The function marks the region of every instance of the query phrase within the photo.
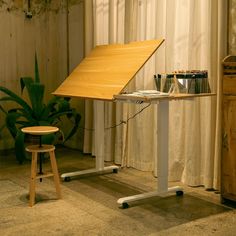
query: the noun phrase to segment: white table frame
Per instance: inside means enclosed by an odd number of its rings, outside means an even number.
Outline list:
[[[147,97],[137,97],[130,95],[120,95],[114,96],[118,99],[125,101],[125,99],[132,102],[133,101],[142,100],[140,101],[145,102],[158,103],[157,116],[157,125],[158,129],[157,140],[157,164],[156,168],[158,177],[157,178],[157,189],[156,191],[139,194],[118,199],[117,203],[121,205],[123,208],[127,208],[129,206],[128,203],[148,198],[156,196],[163,196],[169,193],[173,193],[174,192],[178,195],[183,195],[183,188],[179,186],[168,187],[168,167],[169,155],[168,151],[169,147],[169,103],[171,100],[188,99],[193,99],[197,97],[204,97],[215,96],[215,93],[204,93],[200,94],[171,94],[166,97],[162,96],[152,97],[153,96]]]
[[[104,101],[98,100],[100,101],[95,101],[95,111],[94,113],[96,117],[95,118],[95,141],[96,139],[95,146],[96,164],[95,168],[84,170],[66,173],[62,174],[61,176],[65,181],[69,181],[71,176],[72,177],[79,176],[87,174],[95,173],[99,173],[108,171],[112,171],[116,174],[119,168],[119,167],[115,165],[108,166],[104,166],[104,115]]]
[[[114,96],[116,101],[127,102],[148,102],[158,104],[157,115],[158,134],[157,135],[157,164],[156,168],[158,177],[157,180],[157,189],[156,191],[139,194],[120,198],[117,202],[119,204],[124,208],[128,207],[130,202],[132,202],[156,196],[162,196],[174,192],[178,195],[183,195],[183,188],[179,186],[168,187],[168,163],[169,155],[168,151],[169,141],[169,103],[171,100],[186,99],[193,99],[197,97],[214,96],[217,94],[211,93],[212,94],[207,93],[203,94],[179,94],[171,95],[167,97],[141,97],[118,95]],[[99,138],[104,136],[104,101],[98,100],[100,101],[96,101],[95,109],[96,109],[95,113],[98,117],[95,117],[95,139],[98,143],[95,143],[96,157],[96,167],[93,169],[79,171],[62,174],[61,177],[66,179],[71,177],[76,176],[92,173],[97,173],[105,171],[113,170],[113,172],[118,172],[119,167],[115,165],[109,166],[104,167],[104,138]]]
[[[127,208],[129,206],[128,203],[156,196],[162,196],[168,193],[174,192],[180,195],[184,194],[183,193],[183,188],[179,186],[175,186],[168,189],[168,144],[169,134],[168,136],[169,130],[169,100],[157,100],[158,105],[157,114],[158,132],[157,136],[158,140],[157,141],[157,167],[156,165],[157,171],[157,189],[156,191],[139,194],[118,199],[117,203],[121,205],[123,208]]]
[[[157,172],[158,176],[157,181],[157,189],[156,191],[139,194],[118,199],[117,203],[121,205],[123,208],[127,208],[129,206],[128,203],[156,196],[160,196],[167,193],[172,192],[178,192],[183,193],[183,188],[178,186],[168,188],[168,152],[169,114],[169,99],[161,99],[155,101],[158,105],[157,120],[158,124],[158,131],[157,138],[158,136],[157,155]],[[69,177],[79,176],[87,174],[103,172],[111,170],[116,173],[119,167],[115,165],[109,166],[104,167],[104,138],[100,138],[104,136],[104,101],[96,101],[95,108],[95,113],[98,117],[95,117],[95,139],[97,142],[95,143],[96,157],[96,167],[92,169],[84,170],[61,174],[61,178],[63,178],[67,181]]]

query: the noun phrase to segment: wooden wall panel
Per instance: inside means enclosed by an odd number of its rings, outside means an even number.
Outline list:
[[[45,94],[46,99],[52,96],[51,92],[61,84],[67,76],[67,60],[69,60],[69,65],[72,69],[83,57],[83,41],[84,37],[83,20],[83,1],[79,0],[69,1],[69,32],[73,36],[69,36],[70,42],[69,41],[70,48],[69,52],[70,58],[67,58],[67,47],[66,0],[52,1],[39,1],[31,0],[33,18],[27,19],[24,12],[27,8],[26,1],[18,0],[7,0],[5,1],[0,1],[0,78],[0,84],[7,87],[20,95],[19,77],[24,76],[34,76],[34,55],[37,51],[41,81],[45,84],[47,93]],[[0,139],[0,149],[8,148],[13,146],[13,141],[6,130],[4,133],[4,139]],[[4,123],[3,115],[0,115],[0,126]]]

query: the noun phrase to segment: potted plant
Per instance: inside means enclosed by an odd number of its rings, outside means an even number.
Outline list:
[[[76,133],[81,117],[74,108],[71,108],[69,98],[57,97],[55,96],[46,103],[44,103],[43,99],[44,97],[45,87],[40,81],[39,73],[38,68],[37,57],[35,54],[35,78],[28,77],[24,77],[20,78],[21,90],[21,94],[26,88],[30,103],[26,102],[24,99],[5,87],[0,86],[0,91],[7,96],[0,97],[0,110],[5,114],[5,125],[14,139],[15,143],[15,150],[16,158],[20,164],[26,159],[25,144],[25,134],[21,132],[21,128],[26,127],[33,126],[46,125],[58,126],[62,122],[61,118],[64,116],[68,118],[72,123],[72,127],[70,131],[64,139],[64,142]],[[17,104],[17,108],[5,109],[1,104],[7,101],[11,101]],[[42,137],[44,143],[49,143],[53,141],[54,137],[53,135],[46,135]]]

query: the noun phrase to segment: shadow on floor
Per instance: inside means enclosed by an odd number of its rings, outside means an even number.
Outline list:
[[[223,213],[231,210],[230,208],[204,200],[195,196],[190,193],[186,193],[182,196],[171,195],[164,197],[155,197],[130,203],[130,207],[126,209],[120,209],[117,200],[122,197],[143,193],[144,191],[138,187],[132,186],[128,184],[112,179],[112,175],[97,175],[95,176],[90,176],[73,179],[69,182],[63,182],[63,185],[74,191],[84,195],[88,198],[114,210],[120,211],[127,216],[129,216],[136,220],[139,220],[142,225],[144,217],[147,224],[152,228],[159,231],[171,227],[203,218],[213,215]],[[158,225],[154,223],[158,221]]]

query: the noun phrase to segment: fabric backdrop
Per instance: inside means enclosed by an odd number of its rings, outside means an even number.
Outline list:
[[[220,88],[221,62],[226,54],[227,6],[227,1],[221,0],[200,0],[196,1],[188,0],[132,0],[128,1],[122,0],[90,0],[85,2],[85,24],[86,28],[85,42],[86,54],[96,45],[116,43],[126,43],[133,41],[164,38],[165,42],[157,52],[148,62],[128,87],[127,90],[132,91],[140,89],[155,89],[153,75],[157,73],[166,73],[178,70],[208,70],[211,90],[218,95],[210,99],[209,97],[170,102],[169,139],[169,180],[174,181],[180,180],[191,186],[203,185],[207,188],[219,188],[220,160],[220,115]],[[145,171],[153,171],[157,178],[159,174],[155,172],[157,150],[157,108],[154,104],[143,111],[127,123],[111,128],[142,110],[146,105],[138,105],[122,103],[113,103],[105,102],[105,118],[104,123],[105,127],[105,161],[112,161],[123,166],[132,167]],[[84,152],[94,153],[94,109],[96,102],[86,101]]]

